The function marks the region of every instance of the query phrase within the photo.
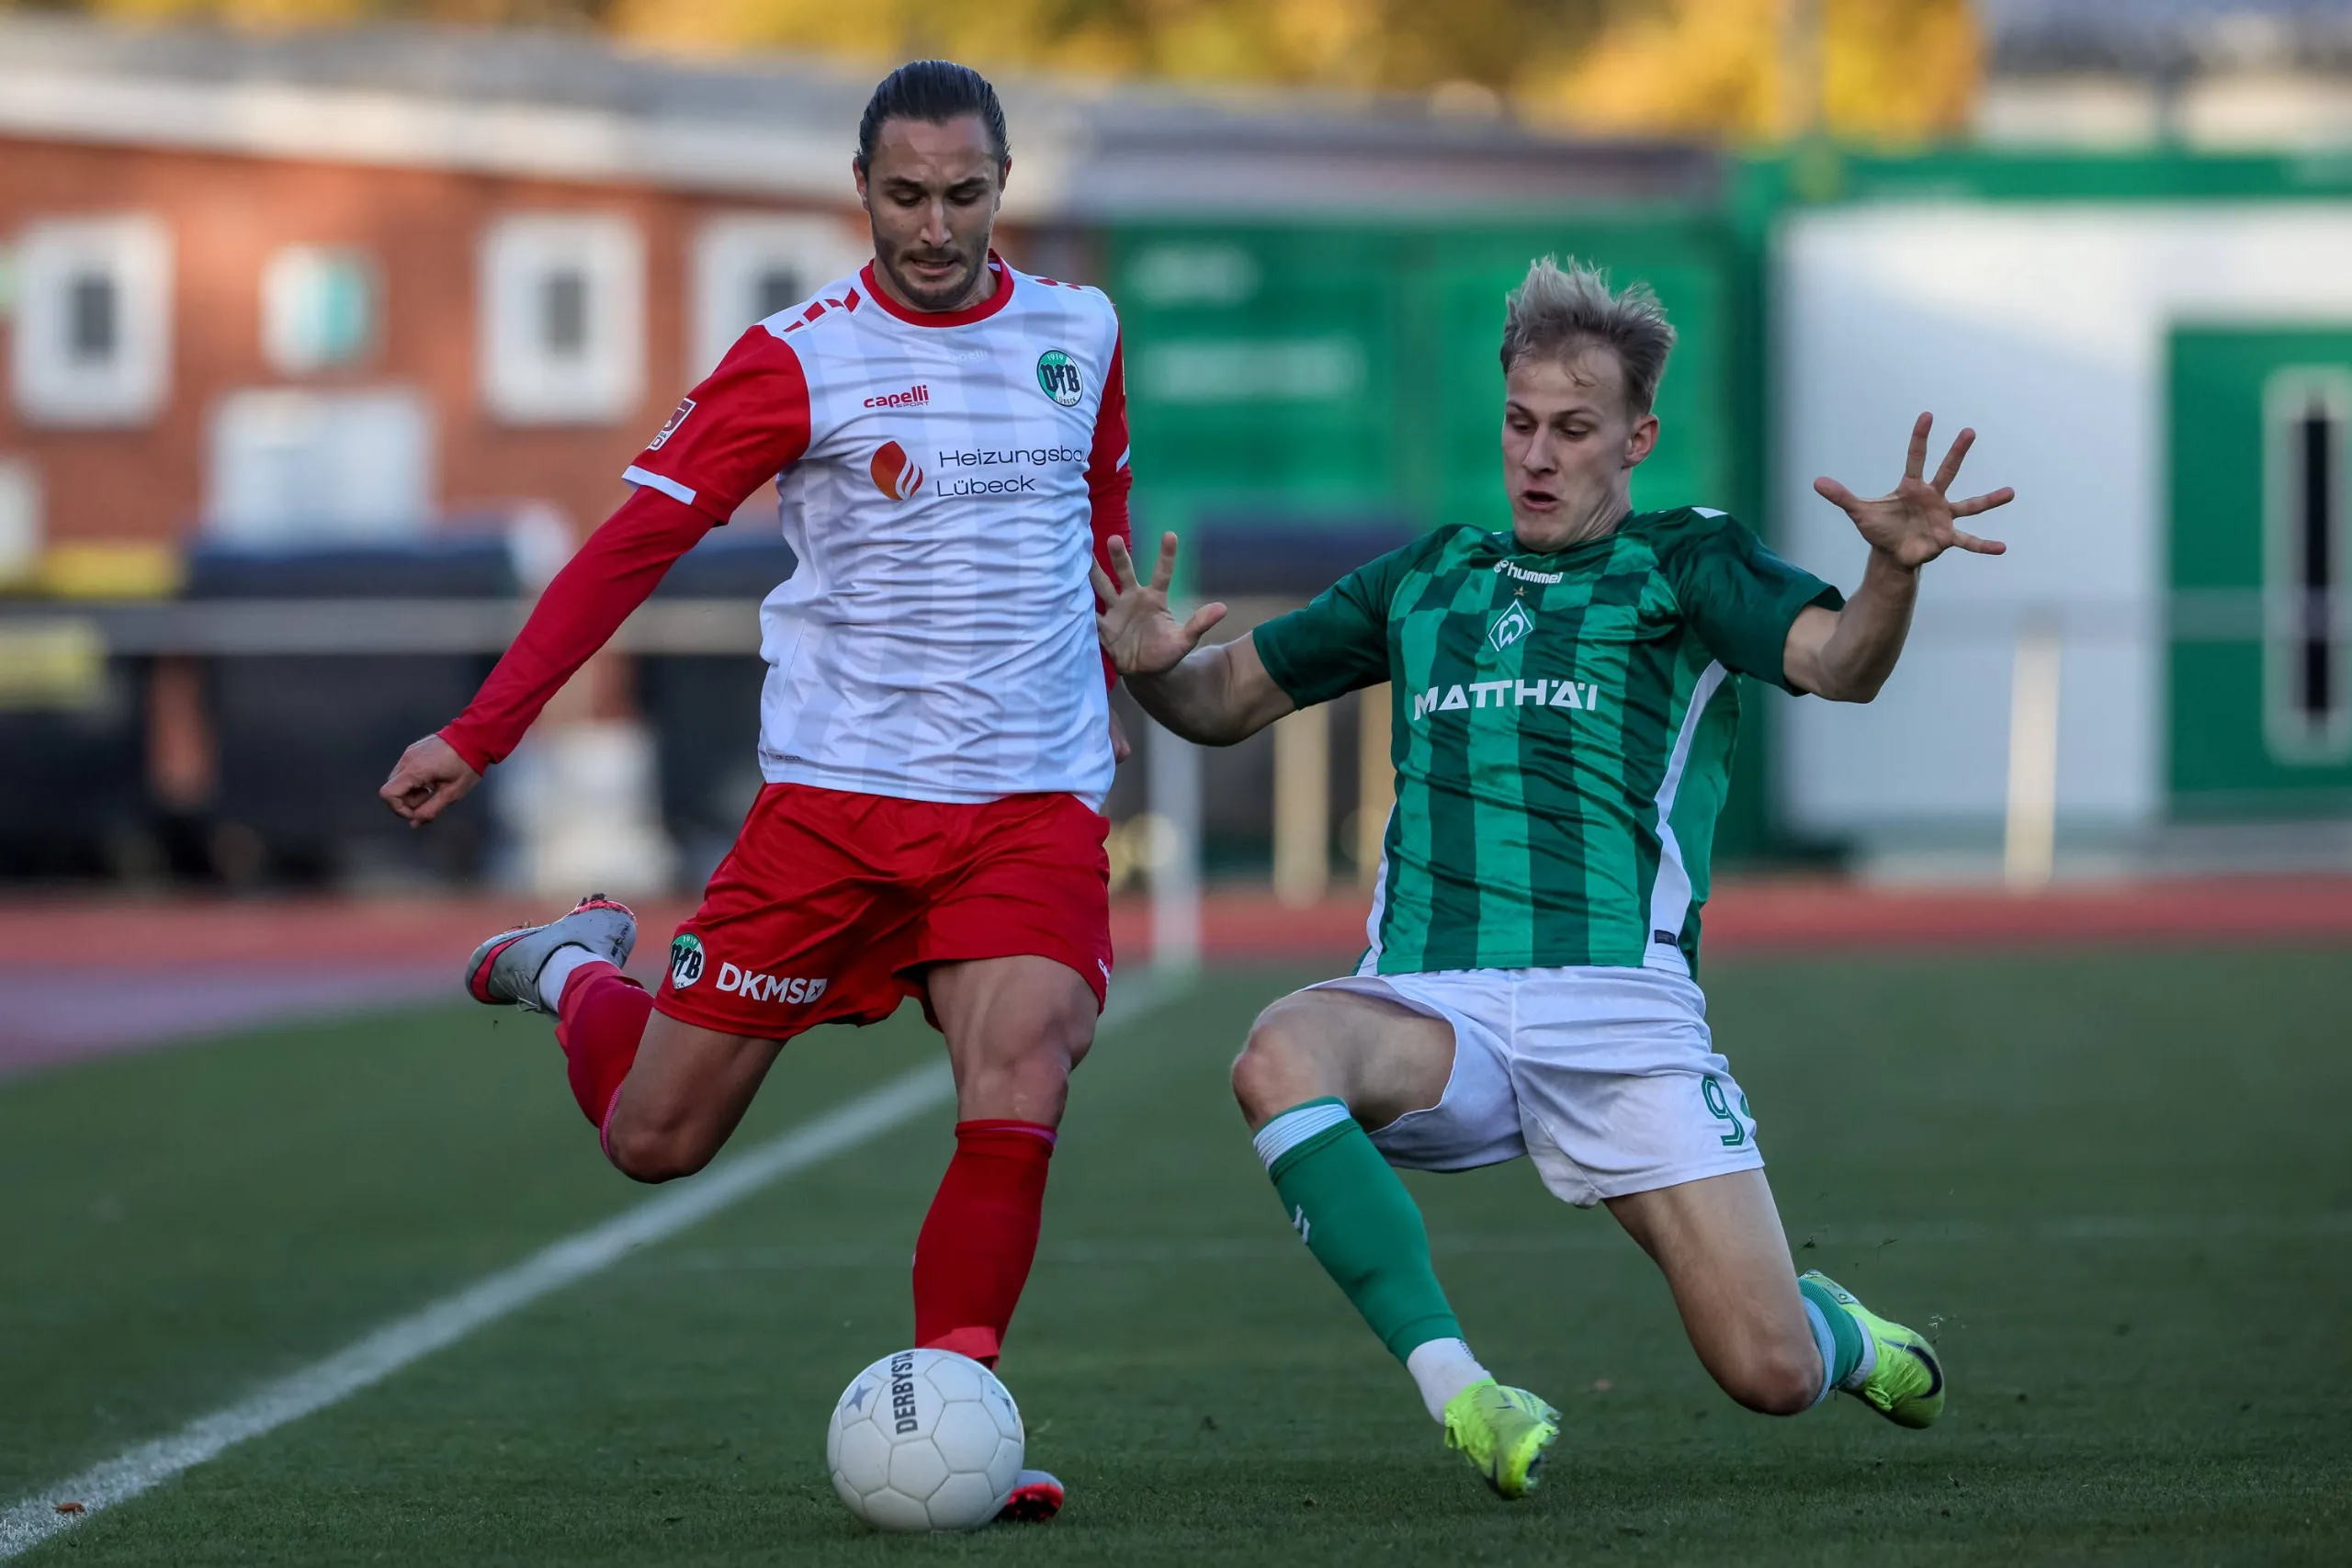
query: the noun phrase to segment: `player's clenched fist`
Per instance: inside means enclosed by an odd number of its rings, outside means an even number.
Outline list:
[[[1091,568],[1093,585],[1103,608],[1097,616],[1101,644],[1121,676],[1150,676],[1163,673],[1180,662],[1227,613],[1222,602],[1204,605],[1181,626],[1172,618],[1168,595],[1177,553],[1177,536],[1163,533],[1159,560],[1148,583],[1140,582],[1125,541],[1114,536],[1107,543],[1113,575],[1106,575],[1099,564]]]
[[[468,795],[481,778],[439,734],[426,736],[406,749],[379,795],[395,814],[418,828],[436,818],[446,807]]]

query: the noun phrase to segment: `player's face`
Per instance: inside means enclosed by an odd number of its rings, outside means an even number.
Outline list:
[[[1508,373],[1501,441],[1504,474],[1518,543],[1538,552],[1556,549],[1606,534],[1630,509],[1630,473],[1655,447],[1658,423],[1653,415],[1634,416],[1627,407],[1622,366],[1613,351],[1595,345],[1566,355],[1538,354],[1522,356]]]
[[[903,303],[925,311],[948,311],[981,301],[992,286],[985,265],[994,218],[1001,201],[1005,166],[1000,164],[980,118],[972,114],[938,125],[905,118],[886,119],[878,130],[871,162],[856,177],[860,198],[870,218],[877,275],[886,288]]]

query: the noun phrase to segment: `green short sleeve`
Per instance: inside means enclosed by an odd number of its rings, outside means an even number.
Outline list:
[[[1692,509],[1662,544],[1660,565],[1674,589],[1684,615],[1711,654],[1729,670],[1765,680],[1790,690],[1783,664],[1788,632],[1800,611],[1812,604],[1839,610],[1845,603],[1838,589],[1779,557],[1736,519],[1709,509]]]
[[[1389,681],[1387,626],[1391,599],[1409,568],[1430,547],[1431,536],[1426,536],[1350,572],[1305,606],[1259,626],[1253,633],[1256,648],[1269,674],[1299,708],[1328,701],[1351,691]]]

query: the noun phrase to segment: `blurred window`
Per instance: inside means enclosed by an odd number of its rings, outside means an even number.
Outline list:
[[[690,383],[703,378],[750,325],[802,301],[826,284],[857,269],[871,252],[862,232],[838,219],[820,216],[786,216],[734,213],[714,217],[703,225],[695,243],[693,299],[685,379]]]
[[[74,364],[84,366],[109,361],[117,351],[117,287],[113,276],[101,272],[76,273],[68,285],[68,355]]]
[[[28,423],[71,428],[146,423],[159,412],[168,394],[172,268],[170,234],[161,221],[132,216],[31,223],[22,233],[17,247],[17,318],[12,348],[13,395],[17,410]]]
[[[299,547],[402,538],[422,534],[431,523],[435,475],[431,411],[422,394],[399,388],[332,392],[277,388],[239,389],[225,396],[213,412],[209,442],[205,526],[208,536],[243,545]]]
[[[575,268],[548,272],[542,283],[542,347],[553,358],[578,359],[584,354],[588,344],[587,305],[588,283],[584,274]]]
[[[379,292],[379,274],[369,255],[356,250],[296,245],[278,250],[265,266],[262,282],[262,311],[265,354],[273,367],[284,374],[299,375],[357,364],[367,358],[376,344]]]
[[[2352,659],[2347,659],[2346,573],[2347,425],[2352,425],[2352,371],[2336,367],[2283,368],[2273,375],[2266,390],[2265,504],[2267,596],[2273,605],[2266,668],[2267,730],[2272,750],[2284,761],[2338,761],[2352,753]]]
[[[763,320],[796,303],[807,295],[808,280],[800,272],[786,266],[774,266],[761,270],[753,279],[755,320]]]
[[[642,236],[630,220],[613,214],[524,214],[500,220],[485,233],[481,259],[483,317],[480,347],[482,392],[492,416],[514,424],[610,423],[634,414],[643,395],[644,255]]]

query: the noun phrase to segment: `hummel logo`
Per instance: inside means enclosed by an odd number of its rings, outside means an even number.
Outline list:
[[[1294,1228],[1301,1237],[1302,1242],[1309,1242],[1311,1238],[1311,1224],[1304,1213],[1303,1206],[1295,1206],[1292,1223]]]

